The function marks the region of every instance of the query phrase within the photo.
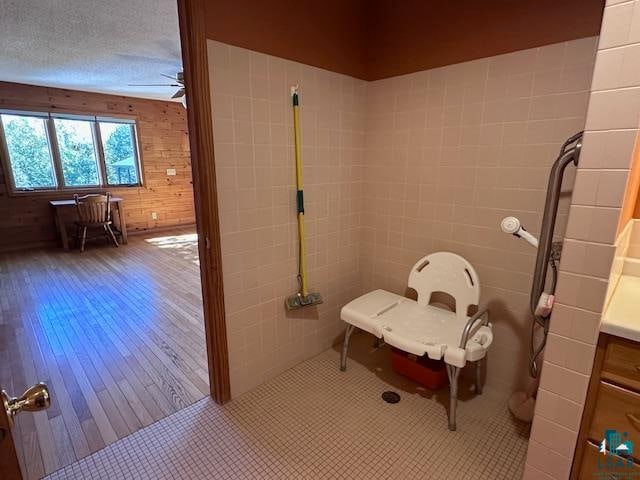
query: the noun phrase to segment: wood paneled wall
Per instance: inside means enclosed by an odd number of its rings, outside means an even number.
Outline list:
[[[318,0],[271,0],[267,2],[260,0],[207,0],[206,5],[206,32],[209,39],[288,59],[366,80],[375,80],[427,69],[599,34],[605,0],[459,0],[453,1],[431,0]]]
[[[0,82],[0,109],[13,109],[75,113],[133,117],[137,120],[138,137],[144,180],[143,187],[109,188],[112,194],[125,198],[128,231],[195,223],[191,169],[186,113],[181,103],[167,102],[10,83]],[[51,244],[57,240],[52,214],[48,202],[52,199],[72,197],[72,191],[14,195],[10,194],[5,175],[0,166],[0,250],[6,250]],[[176,176],[166,176],[166,168],[176,168]],[[157,212],[157,220],[152,220],[150,212]]]

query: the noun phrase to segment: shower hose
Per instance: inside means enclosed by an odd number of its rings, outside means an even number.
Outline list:
[[[531,323],[530,348],[531,357],[530,366],[530,374],[533,378],[537,378],[539,374],[538,358],[546,346],[550,320],[550,316],[544,316],[534,315],[534,322]],[[552,271],[552,275],[550,293],[554,295],[556,287],[558,274],[555,258],[549,258],[549,264]],[[535,329],[536,325],[540,326],[543,330],[543,337],[538,345],[536,345],[535,334]]]

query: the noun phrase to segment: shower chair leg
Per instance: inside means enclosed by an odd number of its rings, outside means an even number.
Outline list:
[[[346,364],[348,348],[351,336],[355,328],[353,325],[348,325],[346,329],[345,334],[344,341],[342,346],[340,362],[340,371],[346,371]]]
[[[478,360],[475,365],[475,391],[478,395],[482,394],[483,390],[482,379],[482,365],[484,361],[484,357],[483,359]]]
[[[458,383],[459,374],[461,369],[457,367],[447,364],[446,367],[450,385],[450,405],[448,415],[448,427],[450,431],[456,431],[456,413],[457,405]]]

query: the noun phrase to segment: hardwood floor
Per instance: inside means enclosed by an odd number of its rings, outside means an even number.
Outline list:
[[[129,244],[116,249],[101,243],[89,244],[84,254],[59,250],[38,250],[0,255],[0,386],[16,396],[38,381],[45,381],[52,392],[52,404],[48,411],[22,414],[17,417],[13,431],[17,451],[26,478],[39,478],[91,453],[204,397],[209,391],[196,237],[193,229],[178,229],[151,235],[130,237]]]

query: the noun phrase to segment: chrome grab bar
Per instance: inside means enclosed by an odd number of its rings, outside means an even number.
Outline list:
[[[460,348],[465,349],[467,344],[469,335],[474,324],[480,319],[484,316],[482,325],[484,326],[488,325],[489,318],[488,317],[488,307],[482,307],[472,316],[469,319],[463,330],[460,343]]]
[[[535,317],[535,311],[540,297],[544,290],[549,260],[551,253],[553,238],[562,183],[565,169],[572,162],[577,166],[581,148],[583,132],[579,132],[567,140],[561,148],[559,156],[554,163],[550,173],[540,234],[530,298],[530,311]],[[574,147],[568,148],[571,144]]]
[[[561,189],[565,169],[572,161],[577,167],[582,145],[583,132],[579,132],[568,139],[562,146],[558,157],[554,163],[551,170],[548,183],[542,222],[530,297],[530,309],[534,319],[531,330],[530,349],[531,356],[530,363],[530,373],[533,378],[537,378],[539,373],[538,358],[545,347],[549,326],[549,316],[536,315],[536,310],[540,297],[545,290],[548,268],[550,262],[553,269],[552,285],[548,293],[555,294],[557,275],[556,259],[552,257],[554,232]],[[535,345],[534,329],[536,324],[540,325],[543,329],[543,337],[539,344]]]

